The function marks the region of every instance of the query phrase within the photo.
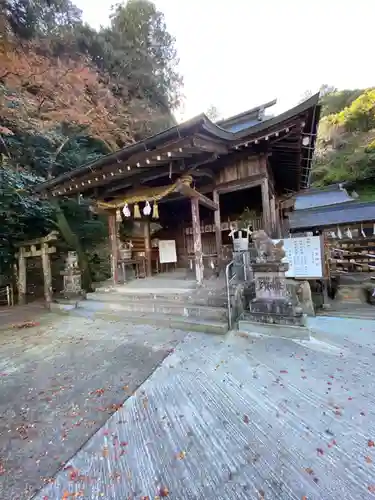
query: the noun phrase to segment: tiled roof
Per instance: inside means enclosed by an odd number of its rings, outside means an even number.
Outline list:
[[[332,226],[342,224],[347,224],[356,222],[375,221],[375,202],[367,202],[349,201],[349,202],[331,205],[322,207],[303,210],[297,210],[289,214],[289,223],[291,229],[297,229],[328,226]]]

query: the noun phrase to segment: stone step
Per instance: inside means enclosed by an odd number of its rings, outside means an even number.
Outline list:
[[[163,314],[175,316],[180,316],[186,318],[200,318],[204,320],[208,320],[227,321],[227,309],[223,307],[215,307],[203,305],[190,304],[187,302],[183,302],[170,300],[150,299],[129,300],[128,298],[111,296],[111,294],[98,294],[94,293],[87,297],[86,301],[80,303],[80,306],[95,311],[100,311],[104,310],[113,312],[120,311],[126,312]]]
[[[186,317],[179,315],[174,315],[155,313],[143,313],[123,311],[111,311],[107,309],[95,310],[87,306],[88,302],[86,301],[77,308],[71,311],[70,314],[83,316],[87,316],[92,318],[99,317],[113,321],[122,321],[128,324],[147,324],[161,327],[184,330],[183,331],[209,333],[223,335],[228,332],[228,325],[227,321],[222,321],[206,320],[199,318]]]
[[[194,290],[182,293],[175,293],[175,290],[165,291],[146,290],[140,293],[137,291],[126,292],[115,290],[110,291],[98,291],[87,294],[87,299],[98,301],[124,302],[139,301],[162,301],[160,302],[170,301],[175,303],[196,305],[203,306],[220,307],[227,308],[227,298],[224,293],[220,295],[213,293],[202,291],[198,291]]]

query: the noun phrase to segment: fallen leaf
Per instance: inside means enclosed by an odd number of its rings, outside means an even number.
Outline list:
[[[165,497],[169,496],[169,489],[166,487],[161,487],[159,490],[159,496],[161,497]]]
[[[246,415],[244,415],[243,418],[244,423],[248,424],[249,422],[249,417]]]
[[[280,370],[280,373],[286,374],[289,372],[286,370]]]
[[[374,447],[375,445],[374,441],[372,440],[368,440],[368,447]]]
[[[313,475],[314,473],[314,472],[312,468],[308,467],[309,468],[305,468],[305,473],[306,471],[309,475]]]
[[[317,451],[318,455],[323,455],[324,453],[323,449],[319,448],[317,448]]]
[[[104,446],[102,450],[102,455],[104,458],[108,457],[109,452],[108,451],[108,447],[106,446]]]
[[[129,390],[129,386],[128,385],[124,385],[126,386],[123,386],[123,390],[125,391]]]
[[[366,463],[372,463],[372,461],[371,457],[367,456],[365,458]]]
[[[372,485],[368,486],[368,491],[372,493],[375,493],[375,485]]]
[[[179,452],[176,456],[177,459],[179,460],[183,460],[185,458],[186,454],[186,452],[184,451]]]
[[[307,500],[307,497],[306,496],[302,496],[302,499],[300,500]]]

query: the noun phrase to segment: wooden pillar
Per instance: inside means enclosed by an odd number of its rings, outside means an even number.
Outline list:
[[[114,285],[118,283],[118,253],[117,228],[116,213],[111,211],[108,216],[109,240],[110,251],[111,265],[111,274]]]
[[[191,198],[192,225],[193,235],[194,252],[195,258],[195,264],[196,280],[199,285],[203,283],[203,257],[201,235],[200,224],[199,205],[198,198]]]
[[[18,289],[18,302],[20,305],[25,304],[26,300],[26,267],[25,248],[20,246],[18,256],[18,275],[17,279]]]
[[[52,277],[50,261],[50,257],[48,251],[48,243],[41,243],[41,254],[42,264],[44,283],[44,290],[45,304],[48,309],[50,309],[52,298]]]
[[[275,197],[274,195],[271,195],[270,200],[270,209],[271,225],[272,229],[271,234],[272,237],[276,237],[277,235],[277,224],[276,220],[277,216],[276,214]]]
[[[263,228],[265,232],[269,235],[270,235],[272,231],[271,226],[270,202],[269,197],[269,192],[268,179],[264,178],[262,181],[261,185],[262,199],[263,221]]]
[[[151,258],[152,254],[151,241],[150,226],[150,222],[151,221],[147,220],[144,223],[144,242],[145,246],[146,268],[146,276],[152,276],[152,260]]]
[[[222,252],[222,238],[221,227],[220,204],[220,196],[216,189],[213,192],[213,202],[217,204],[218,209],[214,211],[215,236],[216,242],[216,247],[218,262],[218,267],[219,271],[221,270],[223,257]]]

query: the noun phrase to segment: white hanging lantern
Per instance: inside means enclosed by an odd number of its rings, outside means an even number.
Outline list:
[[[152,211],[150,203],[147,200],[145,206],[143,209],[143,213],[145,216],[149,216],[151,213],[151,209]]]
[[[127,203],[125,203],[125,204],[122,211],[123,211],[124,216],[126,217],[130,217],[131,215],[131,213]]]

